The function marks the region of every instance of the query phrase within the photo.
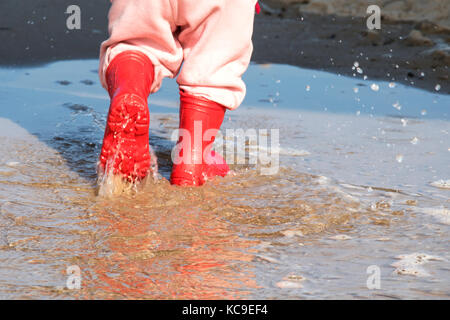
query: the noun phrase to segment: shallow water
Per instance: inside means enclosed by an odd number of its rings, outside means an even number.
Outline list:
[[[450,298],[449,264],[450,170],[449,115],[450,97],[377,81],[378,91],[371,90],[372,81],[279,65],[252,65],[246,76],[248,95],[240,110],[228,112],[216,150],[222,150],[220,142],[229,140],[225,129],[279,129],[279,171],[272,175],[262,175],[260,165],[233,165],[234,174],[210,182],[203,188],[176,188],[166,182],[170,172],[171,133],[177,128],[177,90],[174,81],[165,81],[163,89],[151,98],[151,144],[158,158],[160,177],[119,196],[97,196],[95,167],[104,130],[108,98],[96,79],[96,60],[59,62],[43,67],[20,69],[0,69],[0,281],[0,298],[155,298],[164,299],[197,298],[361,298]],[[67,289],[68,266],[79,266],[81,273],[81,289]],[[381,272],[380,289],[368,290],[368,266],[377,266]],[[236,159],[247,159],[256,147],[249,141],[244,153],[235,152]]]

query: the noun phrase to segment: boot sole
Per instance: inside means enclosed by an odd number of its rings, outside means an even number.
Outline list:
[[[106,131],[100,159],[100,165],[107,169],[102,172],[117,174],[121,175],[128,180],[133,181],[143,178],[148,175],[150,168],[150,155],[148,138],[149,130],[149,115],[147,102],[137,95],[131,94],[126,94],[119,97],[115,97],[112,102],[113,107],[109,112]]]

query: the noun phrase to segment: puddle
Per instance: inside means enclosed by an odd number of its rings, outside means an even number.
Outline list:
[[[170,153],[174,143],[170,138],[177,125],[177,89],[174,80],[167,80],[159,93],[150,97],[151,123],[150,141],[158,159],[160,179],[144,184],[140,191],[112,198],[96,196],[95,167],[101,145],[109,98],[96,80],[96,60],[58,62],[42,67],[20,69],[0,68],[0,298],[142,298],[165,299],[274,298],[287,299],[310,298],[449,298],[449,196],[450,162],[449,115],[450,97],[402,86],[356,78],[346,78],[322,72],[277,65],[252,65],[246,75],[248,95],[241,108],[227,114],[216,148],[222,152],[221,143],[228,140],[227,129],[279,129],[279,171],[271,175],[262,175],[258,166],[233,165],[234,174],[196,189],[171,187],[167,180],[171,170]],[[376,291],[367,289],[368,267],[376,265],[381,271],[381,287]],[[68,266],[79,266],[81,273],[81,289],[67,289]],[[235,151],[235,158],[249,158],[255,147],[248,141],[244,154]]]

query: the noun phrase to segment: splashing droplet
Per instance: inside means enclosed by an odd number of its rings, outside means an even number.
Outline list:
[[[407,120],[407,119],[402,118],[401,120],[403,128],[404,127],[406,127],[408,121]]]
[[[392,105],[394,108],[400,111],[402,108],[402,107],[398,101]]]

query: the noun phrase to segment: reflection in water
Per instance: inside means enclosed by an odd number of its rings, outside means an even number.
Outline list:
[[[227,298],[232,299],[243,298],[248,294],[248,290],[257,287],[249,264],[253,256],[246,252],[256,242],[241,238],[230,224],[212,211],[210,206],[217,201],[217,194],[210,192],[182,190],[170,186],[166,180],[156,183],[149,183],[143,191],[133,196],[125,196],[113,199],[98,199],[95,205],[90,209],[92,213],[92,226],[101,231],[96,236],[91,255],[80,255],[78,262],[85,274],[85,289],[81,293],[81,297],[98,298],[215,299]]]

